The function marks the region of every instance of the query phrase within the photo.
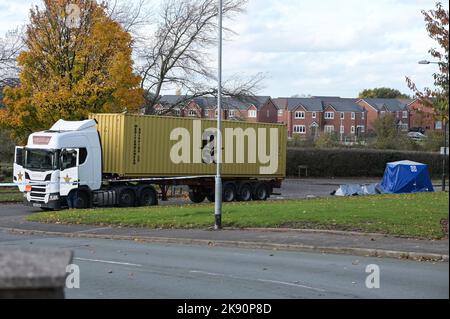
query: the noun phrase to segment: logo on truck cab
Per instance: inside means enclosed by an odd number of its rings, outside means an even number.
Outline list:
[[[239,127],[233,128],[224,128],[223,141],[224,149],[221,162],[225,164],[259,164],[259,174],[272,174],[276,173],[278,169],[279,145],[279,128],[257,128],[249,127],[244,129]],[[174,128],[170,134],[170,140],[177,142],[171,147],[170,154],[171,161],[175,164],[199,164],[203,163],[207,164],[216,163],[215,151],[217,130],[213,126],[202,131],[201,120],[194,120],[193,123],[192,131],[182,127]]]

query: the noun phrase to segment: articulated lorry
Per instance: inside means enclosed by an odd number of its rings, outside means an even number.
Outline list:
[[[214,148],[217,134],[214,120],[122,114],[93,114],[85,121],[69,121],[59,120],[48,130],[30,134],[26,147],[16,146],[13,181],[24,194],[24,204],[45,209],[58,209],[67,207],[69,197],[75,208],[86,208],[100,206],[114,206],[125,207],[157,205],[158,199],[167,200],[168,190],[173,185],[183,185],[189,187],[189,197],[192,202],[199,203],[205,200],[214,201],[215,173],[216,169]],[[228,202],[234,201],[265,200],[279,188],[285,175],[286,155],[286,130],[285,125],[241,122],[237,121],[223,121],[222,134],[222,157],[221,166],[223,201]]]

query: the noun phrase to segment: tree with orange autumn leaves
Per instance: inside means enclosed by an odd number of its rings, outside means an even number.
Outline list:
[[[140,86],[141,78],[133,73],[132,50],[132,39],[129,33],[123,30],[120,24],[112,20],[106,13],[106,6],[91,0],[45,0],[43,9],[36,7],[30,10],[30,21],[27,27],[25,39],[26,50],[22,51],[17,59],[20,70],[20,85],[16,87],[7,87],[4,91],[4,103],[6,107],[0,111],[0,126],[11,131],[15,137],[23,140],[32,132],[48,128],[59,119],[74,120],[85,119],[90,112],[120,112],[126,109],[130,111],[137,110],[143,103],[143,92]]]

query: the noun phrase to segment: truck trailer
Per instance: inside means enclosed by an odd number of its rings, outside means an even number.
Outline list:
[[[169,186],[183,185],[189,187],[189,197],[192,202],[199,203],[205,200],[214,201],[216,161],[214,149],[217,134],[214,120],[130,114],[91,114],[87,120],[79,121],[58,120],[49,130],[33,133],[28,137],[27,146],[16,146],[13,181],[24,194],[24,204],[46,210],[66,208],[71,200],[75,209],[103,206],[133,207],[157,205],[158,200],[167,200]],[[284,125],[233,121],[223,121],[221,136],[223,142],[221,176],[222,176],[223,202],[259,200],[265,200],[279,188],[285,176],[286,154],[286,129]]]

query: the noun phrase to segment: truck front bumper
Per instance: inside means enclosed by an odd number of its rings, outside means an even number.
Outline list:
[[[35,200],[31,199],[32,200],[28,200],[27,197],[24,197],[24,202],[23,200],[24,205],[32,207],[36,207],[45,209],[49,209],[58,210],[62,207],[60,198],[58,197],[58,199],[51,199],[47,200],[47,202]],[[56,195],[58,194],[50,194],[50,198],[52,195]]]

